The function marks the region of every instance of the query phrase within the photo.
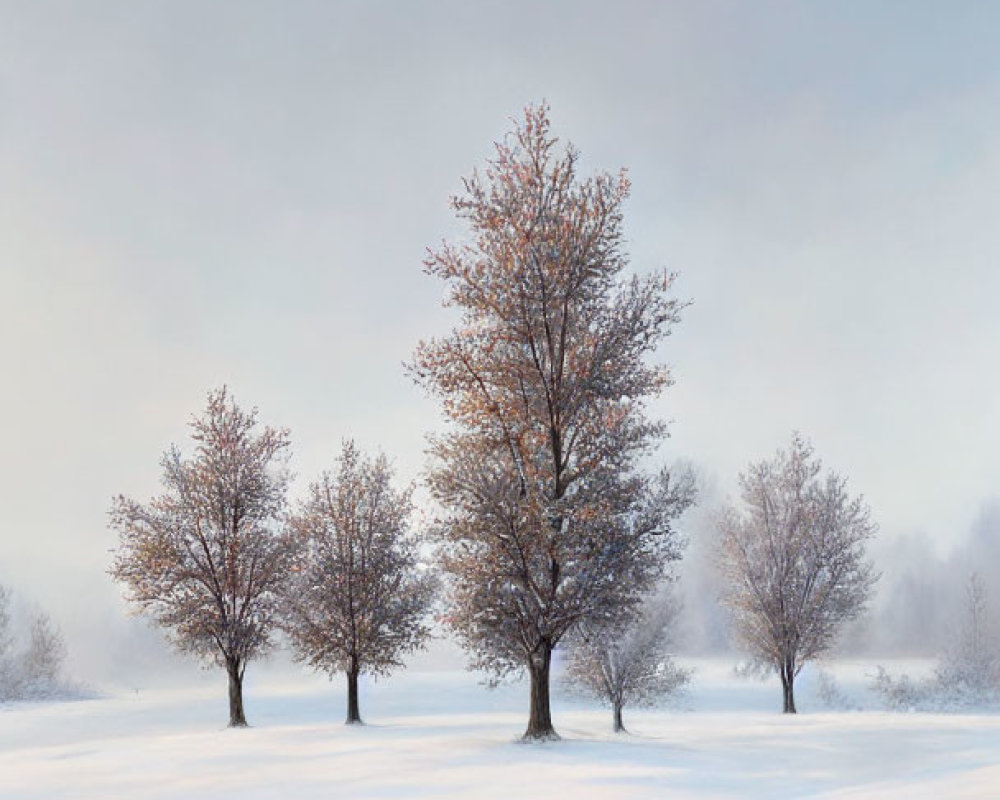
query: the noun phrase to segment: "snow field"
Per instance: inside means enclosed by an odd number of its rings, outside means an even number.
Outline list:
[[[995,715],[897,714],[878,712],[819,712],[806,674],[800,694],[803,713],[793,717],[779,714],[780,694],[775,681],[759,682],[734,678],[729,662],[697,662],[691,691],[671,708],[625,712],[629,735],[611,734],[610,712],[555,692],[554,721],[564,740],[540,745],[518,742],[527,720],[527,687],[521,683],[487,691],[468,673],[406,673],[363,687],[361,705],[366,726],[344,726],[344,685],[312,676],[248,678],[246,703],[251,729],[228,730],[223,674],[213,686],[122,692],[96,700],[8,706],[0,710],[0,798],[80,798],[108,800],[143,798],[303,798],[572,798],[941,798],[1000,797],[1000,717]],[[846,664],[835,671],[849,693],[856,694],[864,669]]]

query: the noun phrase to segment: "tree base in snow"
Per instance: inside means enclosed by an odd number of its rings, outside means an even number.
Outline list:
[[[519,741],[522,743],[539,743],[561,741],[561,738],[555,730],[535,733],[529,732],[525,732]]]

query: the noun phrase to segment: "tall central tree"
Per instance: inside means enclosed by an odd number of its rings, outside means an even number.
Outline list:
[[[411,368],[416,380],[440,399],[450,432],[431,441],[430,489],[444,511],[437,527],[443,565],[452,582],[452,611],[448,618],[477,665],[499,677],[526,668],[531,678],[531,711],[525,738],[554,737],[549,704],[549,674],[553,649],[579,621],[606,617],[636,603],[679,550],[670,523],[677,509],[668,475],[651,478],[637,471],[637,461],[665,432],[663,424],[646,418],[644,404],[671,383],[666,369],[646,362],[678,317],[680,305],[668,295],[673,276],[624,277],[628,259],[623,249],[622,205],[630,190],[625,171],[582,179],[577,174],[578,152],[551,136],[547,106],[528,108],[513,132],[497,148],[485,171],[464,180],[464,193],[452,201],[457,215],[468,223],[472,237],[463,247],[446,244],[427,255],[425,270],[447,284],[448,304],[461,310],[462,322],[447,337],[420,343]]]

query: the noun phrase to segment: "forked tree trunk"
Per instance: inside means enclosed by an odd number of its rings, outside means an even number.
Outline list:
[[[544,641],[541,646],[542,651],[533,658],[529,665],[529,669],[531,684],[531,701],[529,722],[523,738],[527,740],[541,740],[558,738],[551,721],[549,683],[551,659],[551,646]]]
[[[614,720],[613,725],[613,729],[615,733],[623,732],[627,732],[623,724],[622,715],[622,704],[616,701],[613,705],[613,716]]]
[[[782,683],[783,695],[783,713],[797,713],[794,698],[794,667],[790,662],[786,661],[783,665],[780,671]]]
[[[362,722],[359,711],[358,692],[359,669],[357,665],[353,663],[346,673],[348,686],[348,706],[346,724],[361,724]]]
[[[229,697],[230,727],[247,727],[247,722],[244,711],[242,687],[243,683],[243,665],[238,658],[226,658],[226,665],[228,677]]]

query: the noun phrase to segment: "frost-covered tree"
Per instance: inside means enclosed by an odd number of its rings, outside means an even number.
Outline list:
[[[64,693],[69,689],[63,677],[63,667],[66,655],[66,647],[61,633],[48,614],[40,609],[33,610],[27,620],[27,643],[22,643],[14,633],[15,626],[11,611],[11,591],[0,585],[0,701],[45,699]]]
[[[1000,690],[1000,657],[989,618],[986,589],[978,573],[971,573],[966,586],[963,618],[957,642],[945,654],[937,670],[937,680],[951,693],[966,697],[973,701],[984,700]]]
[[[670,594],[660,593],[650,598],[627,619],[609,619],[601,624],[585,623],[572,635],[566,677],[569,683],[612,707],[614,732],[625,731],[621,712],[627,706],[653,706],[685,684],[691,673],[673,663],[669,651],[678,609],[677,601]]]
[[[347,724],[361,722],[358,701],[359,674],[385,674],[402,664],[401,657],[421,646],[430,634],[424,619],[434,595],[435,579],[418,567],[418,541],[408,526],[412,510],[411,489],[396,490],[392,485],[393,472],[384,454],[373,459],[362,455],[352,441],[344,443],[335,474],[326,473],[310,487],[308,498],[291,518],[290,527],[297,545],[298,557],[286,593],[285,625],[299,658],[315,668],[332,673],[345,672],[348,686]]]
[[[1000,698],[1000,657],[994,631],[989,618],[986,588],[978,573],[973,573],[966,584],[961,625],[957,627],[957,634],[952,645],[941,656],[933,673],[925,679],[916,679],[904,674],[895,677],[879,665],[872,681],[872,689],[891,710],[935,710],[964,708],[996,703]]]
[[[39,610],[34,613],[30,622],[28,646],[22,661],[22,673],[24,677],[26,694],[38,697],[45,696],[57,687],[66,655],[66,646],[61,633],[46,613]]]
[[[125,585],[127,598],[168,632],[177,647],[225,668],[229,679],[230,726],[246,726],[242,690],[246,664],[271,646],[281,585],[287,576],[292,548],[279,520],[286,503],[288,430],[258,426],[256,408],[248,412],[239,408],[225,388],[209,393],[206,412],[190,422],[195,455],[186,459],[175,446],[162,456],[163,493],[144,504],[118,495],[110,512],[111,525],[120,535],[110,574]]]
[[[451,429],[431,442],[430,491],[445,511],[437,526],[442,565],[452,581],[450,622],[477,665],[498,676],[527,669],[531,680],[531,706],[526,738],[554,737],[549,704],[549,676],[552,650],[578,622],[603,615],[608,608],[635,604],[661,575],[665,560],[678,555],[670,522],[675,506],[663,501],[673,487],[638,471],[637,462],[664,434],[664,426],[645,417],[645,404],[670,383],[666,369],[646,362],[679,317],[680,304],[669,296],[672,276],[626,277],[621,207],[630,189],[625,173],[578,177],[578,152],[571,146],[562,148],[551,134],[547,108],[529,107],[511,135],[498,145],[484,173],[474,173],[452,204],[458,216],[468,223],[472,240],[461,246],[446,244],[427,255],[425,270],[447,284],[448,304],[461,310],[462,322],[447,336],[420,344],[411,367],[416,380],[438,397]]]
[[[783,689],[783,711],[795,713],[794,681],[804,664],[828,650],[844,622],[856,618],[864,609],[878,576],[866,553],[866,546],[877,530],[861,497],[848,496],[845,479],[834,473],[820,474],[822,467],[811,446],[800,434],[794,434],[788,451],[779,451],[774,458],[753,464],[740,476],[742,507],[727,507],[720,516],[720,563],[726,578],[725,597],[738,636],[756,662],[779,673]]]
[[[10,606],[11,602],[11,591],[6,587],[0,584],[0,701],[13,699],[16,692],[15,684],[17,680],[11,614]]]
[[[43,699],[58,693],[64,684],[62,677],[63,665],[68,651],[61,633],[52,620],[44,611],[37,610],[32,613],[30,621],[27,647],[16,667],[18,696],[25,699]]]

